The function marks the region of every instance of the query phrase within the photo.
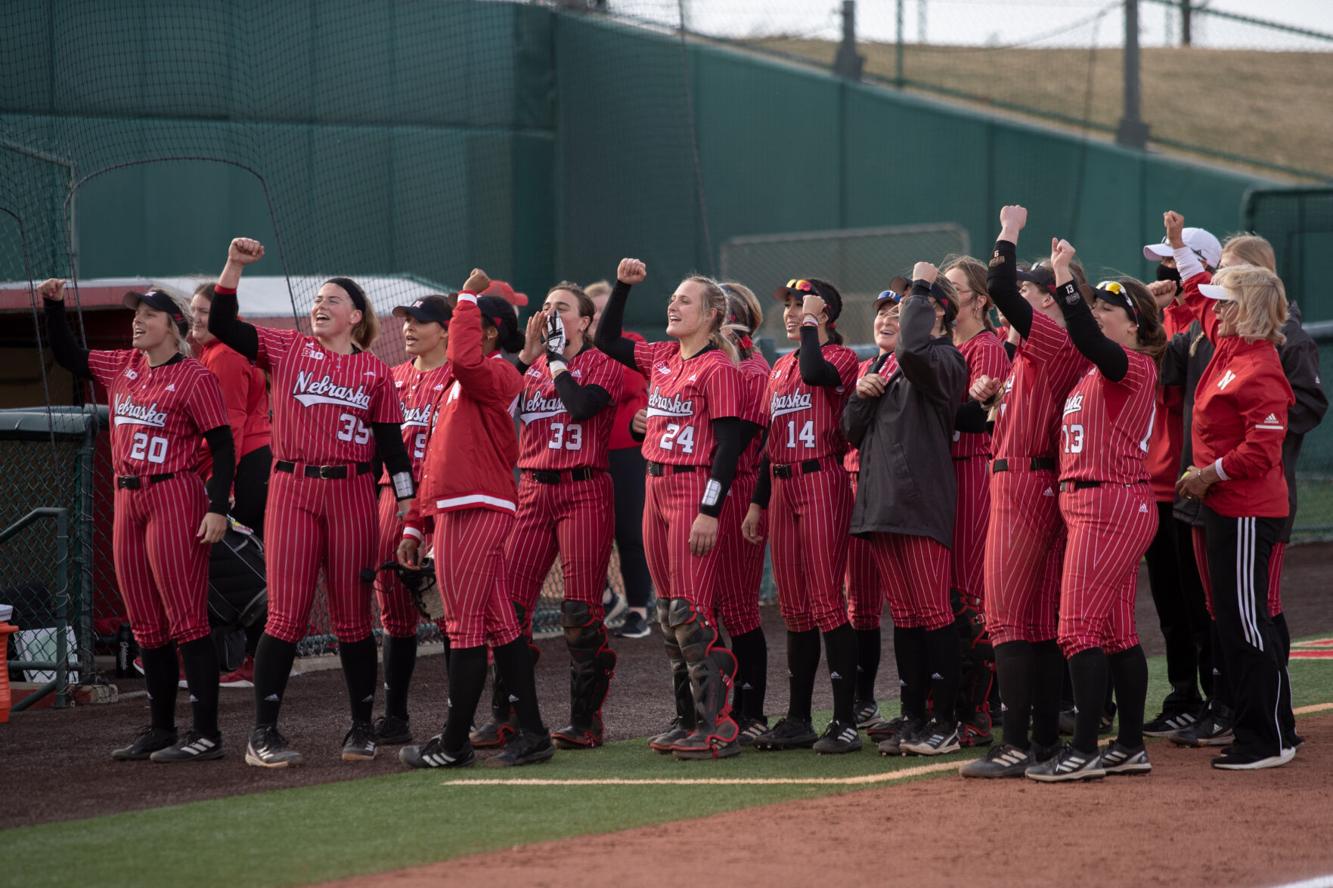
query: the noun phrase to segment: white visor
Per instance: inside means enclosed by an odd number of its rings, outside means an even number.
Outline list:
[[[1218,301],[1235,302],[1237,301],[1236,297],[1225,288],[1219,285],[1207,284],[1200,284],[1198,288],[1200,292],[1204,297]]]
[[[1174,252],[1170,245],[1164,242],[1145,245],[1143,249],[1144,258],[1153,262],[1158,262],[1162,259],[1174,257]]]

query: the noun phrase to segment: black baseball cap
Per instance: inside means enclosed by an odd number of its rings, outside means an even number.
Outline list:
[[[814,278],[807,279],[795,278],[787,280],[786,284],[776,289],[773,294],[775,299],[785,302],[790,295],[801,299],[810,294],[817,295],[825,302],[829,321],[834,321],[841,315],[842,299],[838,290],[830,283]]]
[[[1033,283],[1047,292],[1054,292],[1055,280],[1053,269],[1049,265],[1038,263],[1026,270],[1019,270],[1016,277],[1019,282],[1027,281]]]
[[[393,316],[404,319],[410,317],[421,323],[436,323],[442,326],[447,327],[452,315],[452,307],[444,296],[436,295],[430,295],[414,301],[411,305],[394,307],[392,311]]]
[[[477,300],[477,305],[486,321],[492,326],[496,327],[499,332],[498,344],[503,351],[516,352],[522,349],[524,344],[524,336],[519,332],[516,310],[509,302],[498,296],[479,296]]]
[[[1120,281],[1112,280],[1105,280],[1097,284],[1094,293],[1096,299],[1100,299],[1125,310],[1130,320],[1136,324],[1139,323],[1139,314],[1128,289]]]
[[[154,288],[145,292],[133,291],[126,292],[122,300],[125,307],[134,310],[142,303],[155,310],[167,313],[175,323],[178,330],[182,336],[186,335],[189,325],[188,321],[176,300],[163,290]]]

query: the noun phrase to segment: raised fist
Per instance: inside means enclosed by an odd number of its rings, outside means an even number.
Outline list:
[[[1004,205],[1000,211],[1000,221],[1002,229],[1016,233],[1024,228],[1027,222],[1028,212],[1026,208],[1020,205]]]
[[[619,282],[631,285],[636,285],[646,280],[646,263],[634,258],[623,258],[618,265],[616,278]]]
[[[1184,217],[1175,211],[1169,210],[1163,214],[1163,220],[1167,241],[1173,249],[1183,247],[1182,233],[1184,225]]]
[[[931,263],[923,261],[918,261],[913,265],[912,276],[913,280],[923,280],[929,283],[934,283],[939,273],[938,268]]]
[[[815,317],[818,321],[827,308],[826,303],[821,297],[816,294],[811,293],[805,295],[802,302],[802,316],[809,315]]]
[[[1153,298],[1158,308],[1164,308],[1172,302],[1178,290],[1178,286],[1174,280],[1158,280],[1145,284],[1146,288]]]
[[[45,281],[37,287],[37,293],[41,298],[55,302],[63,302],[64,294],[65,280],[52,278]]]
[[[470,273],[462,288],[462,292],[478,295],[482,294],[490,285],[491,281],[486,272],[479,268],[474,268]]]
[[[263,246],[259,241],[252,238],[239,237],[233,239],[229,246],[227,258],[229,262],[244,266],[252,264],[263,258],[265,251]]]
[[[1052,238],[1050,260],[1053,269],[1067,269],[1075,256],[1076,250],[1066,239]]]

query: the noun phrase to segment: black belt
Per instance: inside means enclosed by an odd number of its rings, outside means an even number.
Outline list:
[[[687,473],[702,469],[704,467],[693,465],[682,465],[666,464],[649,461],[647,465],[648,474],[654,476],[662,476],[668,474],[672,474]]]
[[[1093,480],[1072,480],[1060,482],[1059,488],[1061,492],[1066,492],[1072,490],[1078,490],[1094,488],[1102,486],[1104,482]]]
[[[344,479],[350,476],[350,464],[328,465],[299,464],[302,466],[300,474],[306,477],[326,479]],[[274,470],[284,473],[295,474],[298,463],[293,461],[279,460],[274,463]],[[368,462],[354,463],[356,476],[368,473],[372,470],[372,464]]]
[[[566,471],[550,470],[523,470],[525,474],[538,483],[547,484],[557,484],[564,480],[577,481],[590,480],[598,474],[599,470],[585,467]]]
[[[771,469],[774,477],[787,479],[799,474],[806,474],[820,471],[822,467],[821,459],[809,459],[799,463],[789,464],[772,464]]]
[[[1045,470],[1052,471],[1057,468],[1057,460],[1052,457],[1033,457],[1028,460],[1028,468],[1032,471],[1040,471]],[[992,460],[992,473],[998,473],[1010,471],[1011,465],[1009,460],[1001,458]],[[1021,465],[1021,461],[1014,464]]]
[[[148,484],[154,484],[174,478],[176,473],[165,473],[145,476],[117,476],[116,481],[116,487],[123,489],[138,489],[143,488],[145,477]]]

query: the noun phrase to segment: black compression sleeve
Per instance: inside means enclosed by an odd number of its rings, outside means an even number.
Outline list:
[[[204,432],[204,437],[207,442],[212,459],[212,474],[206,485],[207,494],[209,502],[209,512],[225,515],[229,512],[231,491],[236,465],[235,448],[230,426],[222,425]]]
[[[1033,309],[1020,294],[1017,274],[1016,245],[1008,241],[996,240],[988,271],[988,291],[994,303],[1013,327],[1025,338],[1030,334]]]
[[[239,320],[239,312],[237,294],[217,290],[211,303],[208,330],[222,342],[252,362],[258,359],[259,343],[257,332],[253,325]]]
[[[411,474],[411,463],[403,444],[400,423],[371,423],[376,443],[376,457],[386,468],[392,481],[395,477],[405,473],[410,480]],[[398,494],[397,499],[409,499],[415,491],[405,496]]]
[[[989,430],[988,411],[980,402],[973,400],[967,400],[957,410],[955,416],[955,429],[960,432],[971,433],[983,433]]]
[[[1002,344],[1010,360],[1012,361],[1016,355],[1017,345],[1011,342],[1006,339]]]
[[[824,358],[819,340],[818,326],[802,326],[800,332],[799,370],[803,382],[810,386],[835,387],[841,383],[841,378],[835,366]]]
[[[624,365],[638,369],[634,358],[635,342],[623,336],[623,319],[625,307],[631,285],[617,281],[602,314],[594,340],[596,347]]]
[[[557,374],[554,380],[556,390],[571,417],[580,421],[589,419],[608,406],[612,400],[609,392],[599,386],[591,384],[582,385],[575,380],[569,372]]]
[[[88,360],[89,352],[78,345],[69,326],[64,303],[51,300],[44,300],[44,310],[48,339],[57,362],[76,376],[86,378],[91,376]]]
[[[766,509],[770,504],[772,482],[771,477],[771,464],[770,459],[766,456],[761,459],[755,490],[750,502]]]
[[[759,426],[734,417],[726,417],[712,420],[710,426],[717,443],[713,456],[709,482],[699,512],[717,518],[722,511],[729,488],[734,479],[739,458],[750,441],[759,430]]]
[[[1128,370],[1128,357],[1124,348],[1104,335],[1098,326],[1087,303],[1083,298],[1076,284],[1071,281],[1057,287],[1056,300],[1065,318],[1068,333],[1075,347],[1094,364],[1103,375],[1112,382],[1118,382],[1124,378]]]

